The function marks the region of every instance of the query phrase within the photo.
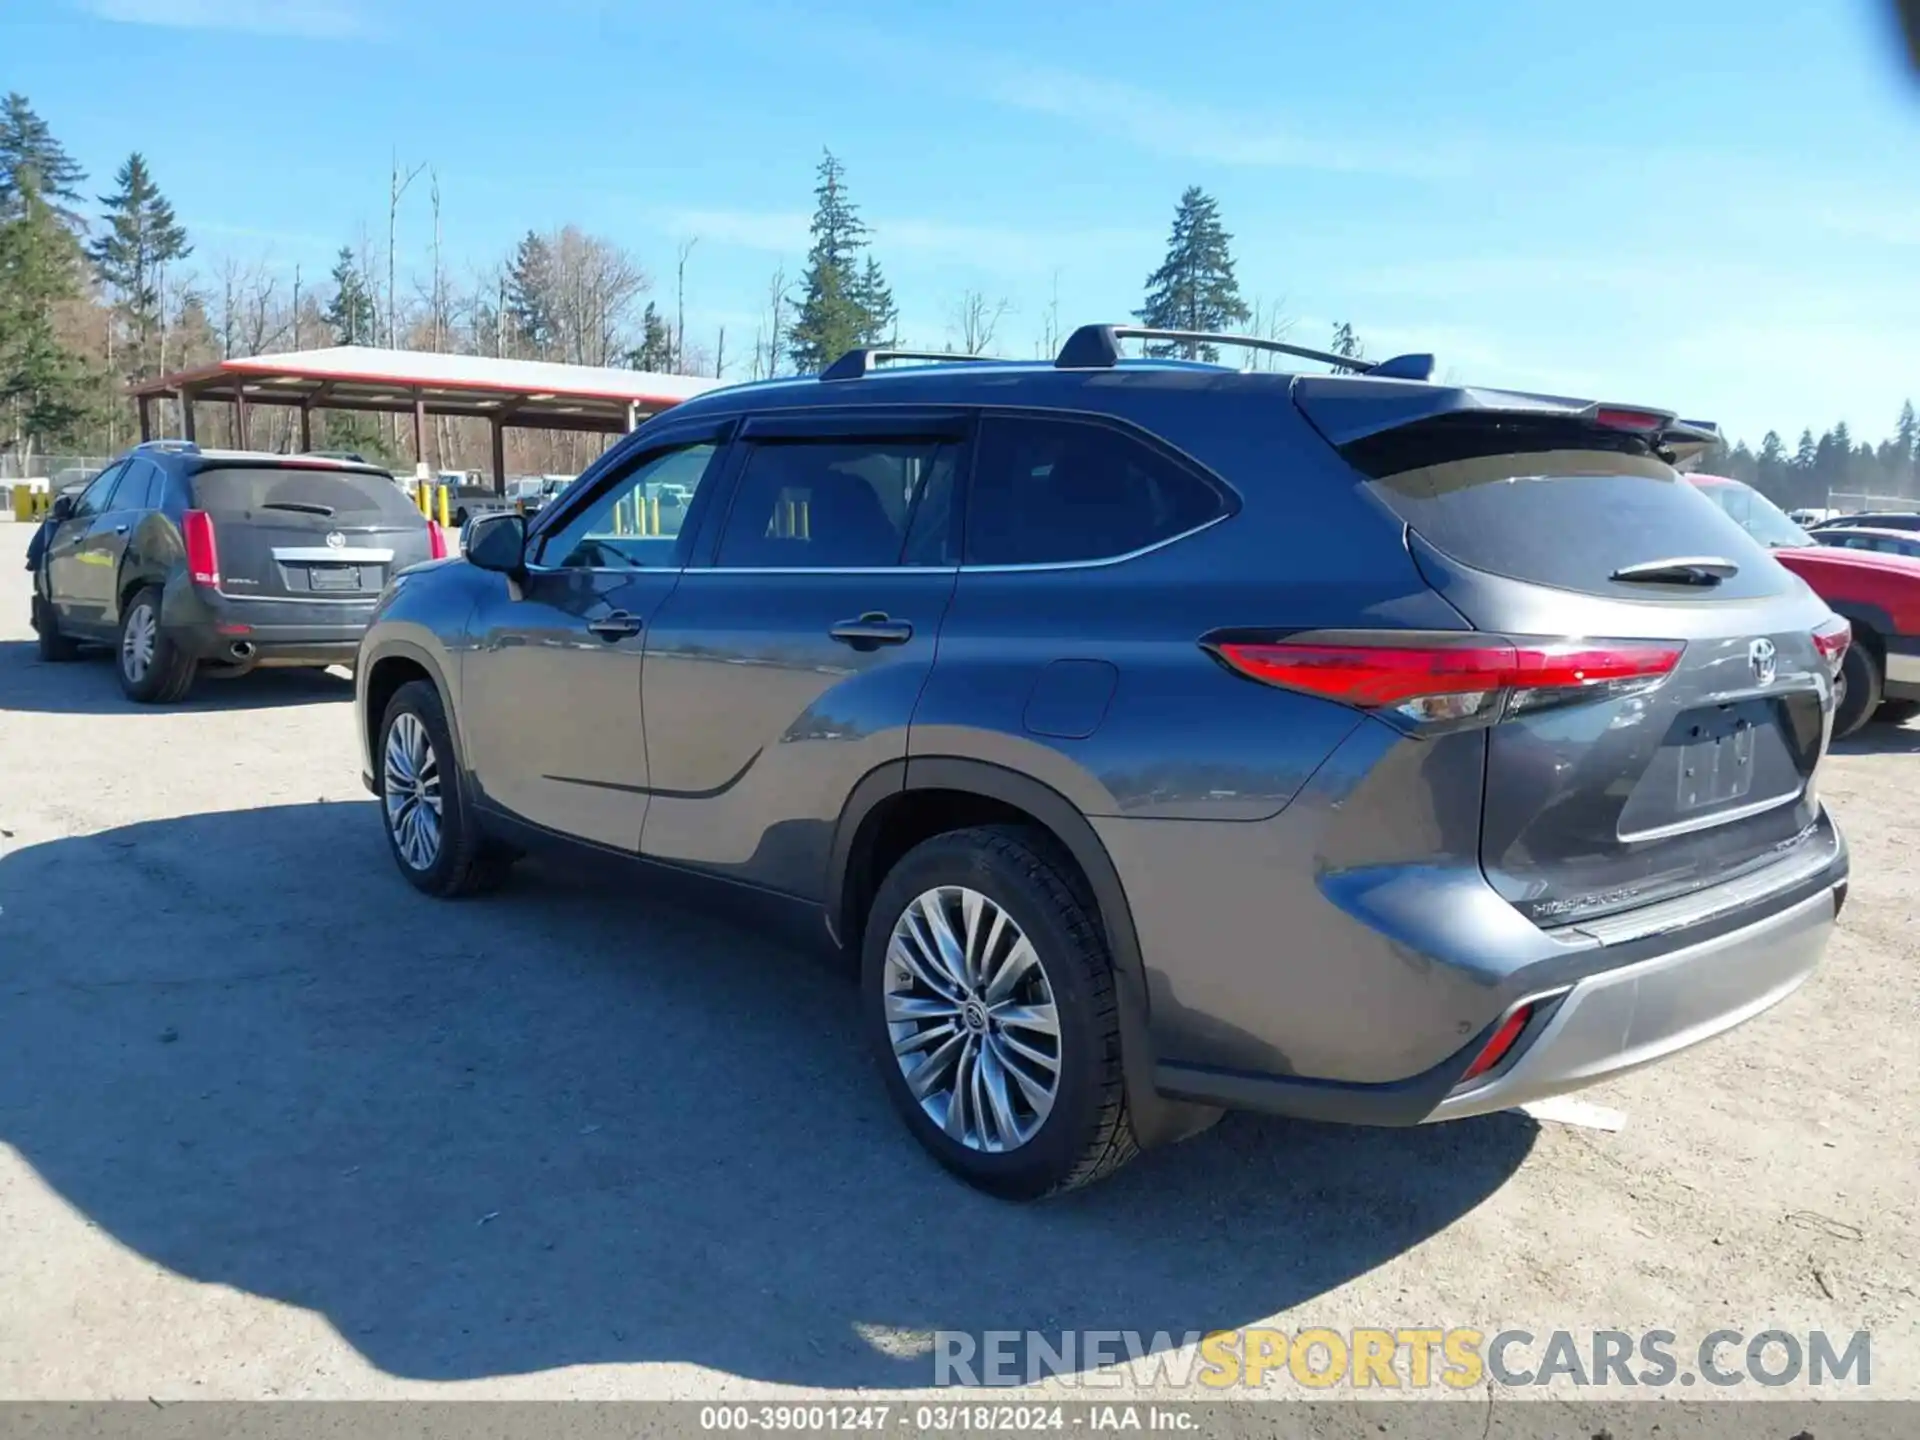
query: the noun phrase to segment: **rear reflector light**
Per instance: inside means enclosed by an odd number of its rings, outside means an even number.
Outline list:
[[[1835,616],[1814,630],[1812,636],[1814,645],[1826,664],[1831,677],[1837,677],[1841,670],[1845,655],[1851,641],[1851,624],[1844,618]]]
[[[1474,634],[1385,632],[1329,634],[1323,631],[1269,640],[1220,639],[1202,643],[1231,668],[1251,679],[1369,710],[1389,713],[1416,724],[1496,720],[1522,711],[1651,688],[1672,672],[1685,648],[1680,641],[1656,641],[1519,638]]]
[[[1496,1030],[1478,1056],[1461,1077],[1462,1082],[1473,1079],[1495,1068],[1506,1058],[1524,1030],[1534,1011],[1534,1006],[1530,1003],[1514,1011]]]
[[[188,570],[193,585],[218,588],[220,577],[215,533],[211,516],[206,511],[188,510],[182,519],[182,531],[186,552]]]
[[[431,558],[436,559],[446,558],[449,552],[445,532],[437,522],[429,520],[428,524],[430,552]]]

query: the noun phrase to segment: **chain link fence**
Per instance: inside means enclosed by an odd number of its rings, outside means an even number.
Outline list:
[[[1836,491],[1829,490],[1827,500],[1828,508],[1843,513],[1878,512],[1912,512],[1920,509],[1920,501],[1911,496]]]
[[[104,468],[113,457],[102,455],[39,454],[24,458],[16,452],[0,453],[0,486],[24,479],[51,479],[66,472],[72,472],[65,484],[79,478],[82,472],[96,472]]]

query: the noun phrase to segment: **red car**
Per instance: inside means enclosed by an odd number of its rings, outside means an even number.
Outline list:
[[[1833,729],[1835,739],[1851,734],[1871,719],[1885,701],[1920,702],[1920,558],[1819,544],[1762,494],[1742,482],[1724,477],[1691,474],[1688,478],[1853,626],[1853,641],[1846,653]]]

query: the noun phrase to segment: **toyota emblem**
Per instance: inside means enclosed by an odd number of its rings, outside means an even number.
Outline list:
[[[346,543],[346,538],[343,533],[336,531],[328,533],[325,538],[326,546],[332,549],[343,549]],[[1768,651],[1771,653],[1771,646]]]
[[[1749,647],[1749,662],[1755,681],[1761,685],[1769,685],[1774,681],[1776,674],[1777,649],[1773,642],[1765,637],[1753,640]]]

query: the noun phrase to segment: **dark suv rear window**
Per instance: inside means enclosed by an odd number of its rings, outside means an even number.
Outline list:
[[[420,511],[392,479],[383,474],[319,468],[320,467],[262,466],[213,466],[197,471],[192,478],[194,506],[219,515],[238,516],[284,509],[293,513],[326,513],[327,518],[357,525],[421,523]]]
[[[1791,583],[1754,539],[1670,466],[1650,454],[1586,446],[1566,435],[1554,448],[1506,448],[1517,436],[1501,436],[1493,426],[1482,440],[1497,453],[1459,453],[1472,447],[1450,431],[1438,457],[1422,453],[1417,434],[1369,454],[1350,446],[1349,458],[1373,475],[1372,492],[1422,539],[1466,566],[1531,583],[1610,597],[1649,598],[1650,586],[1611,580],[1623,567],[1679,557],[1714,557],[1734,562],[1739,572],[1716,586],[1690,591],[1702,599],[1725,600],[1777,593]],[[1663,599],[1681,592],[1657,586]]]

